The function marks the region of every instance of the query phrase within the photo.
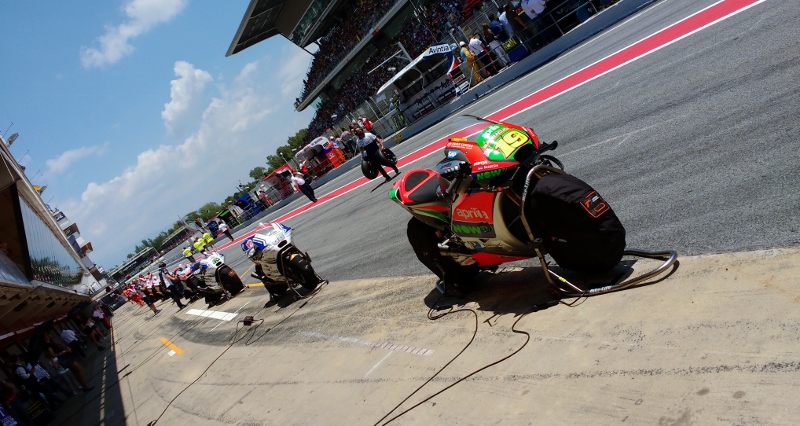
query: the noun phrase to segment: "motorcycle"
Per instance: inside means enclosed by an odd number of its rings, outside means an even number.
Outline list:
[[[324,281],[315,271],[311,264],[311,259],[308,253],[300,251],[292,242],[292,229],[282,223],[273,222],[266,228],[241,242],[241,249],[255,265],[254,270],[251,276],[261,281],[271,296],[267,305],[272,305],[292,287],[296,283],[309,290],[314,290]],[[295,289],[295,294],[299,295]]]
[[[224,263],[224,255],[220,253],[215,252],[194,264],[192,268],[196,276],[199,275],[199,282],[197,288],[199,294],[205,296],[206,303],[211,307],[226,301],[244,291],[245,287],[238,275],[234,270]]]
[[[566,173],[562,161],[546,153],[557,148],[558,142],[542,143],[532,128],[470,116],[461,116],[453,122],[458,128],[477,133],[476,139],[450,138],[444,149],[444,158],[436,166],[436,170],[414,169],[407,172],[389,191],[389,197],[412,215],[407,228],[408,239],[419,260],[439,277],[440,291],[460,295],[462,286],[483,270],[496,270],[500,264],[538,257],[549,283],[560,295],[582,295],[619,290],[638,284],[664,271],[675,262],[675,252],[647,252],[639,250],[625,250],[625,229],[609,205],[590,185]],[[561,268],[586,273],[599,273],[613,269],[625,255],[647,257],[665,261],[656,270],[635,279],[586,290],[574,285],[548,268],[544,257],[548,253]]]

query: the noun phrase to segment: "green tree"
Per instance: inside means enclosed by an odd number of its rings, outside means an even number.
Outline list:
[[[258,166],[254,168],[249,172],[249,175],[253,180],[257,182],[264,178],[267,171],[267,169],[263,167],[259,166]]]
[[[207,221],[213,217],[218,213],[223,210],[223,206],[215,202],[209,202],[204,205],[198,209],[197,214],[203,221]]]

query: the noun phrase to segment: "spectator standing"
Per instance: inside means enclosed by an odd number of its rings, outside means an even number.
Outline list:
[[[155,292],[153,289],[153,283],[149,280],[145,280],[142,287],[141,287],[144,294],[143,299],[144,301],[155,315],[159,314],[161,311],[155,307],[154,302],[155,304],[156,298]]]
[[[359,119],[359,121],[366,132],[372,133],[373,131],[373,125],[369,119],[365,116],[361,116],[357,118]]]
[[[493,63],[491,58],[486,54],[487,50],[484,44],[477,34],[475,34],[470,38],[469,45],[469,49],[472,54],[476,57],[478,61],[483,64],[483,68],[487,74],[491,75],[496,73],[496,69]]]
[[[195,226],[196,226],[198,231],[203,232],[207,229],[206,228],[202,221],[200,217],[196,217],[195,222]]]
[[[537,31],[536,37],[540,40],[541,46],[546,45],[557,39],[560,35],[556,33],[559,31],[550,24],[554,22],[547,9],[546,4],[548,0],[523,0],[520,5],[525,13],[531,20]]]
[[[76,333],[72,329],[66,328],[60,332],[60,336],[61,340],[71,351],[77,358],[84,358],[86,355],[83,350],[82,345]],[[56,354],[55,356],[61,356]]]
[[[302,173],[298,172],[295,172],[292,177],[291,180],[292,183],[297,186],[298,190],[308,197],[311,202],[315,204],[318,200],[315,196],[313,188],[308,184],[304,178]]]
[[[368,161],[372,162],[378,170],[383,176],[387,182],[391,180],[391,178],[384,169],[383,166],[390,166],[394,171],[396,176],[400,173],[396,165],[389,162],[380,154],[380,151],[385,148],[383,144],[383,139],[371,133],[367,132],[359,128],[355,130],[358,145],[363,157]]]
[[[501,24],[494,15],[489,15],[490,23],[483,23],[484,33],[489,33],[493,40],[489,42],[489,46],[492,51],[500,60],[503,64],[503,66],[507,66],[511,61],[502,45],[510,38]]]
[[[69,369],[80,385],[80,388],[85,392],[90,392],[95,386],[89,386],[86,381],[83,367],[79,364],[75,358],[75,354],[83,354],[82,348],[79,352],[74,351],[72,342],[67,343],[62,336],[62,340],[68,347],[66,348],[52,341],[52,337],[45,333],[43,343],[45,351],[45,357],[58,363],[63,368]],[[67,330],[71,332],[71,336],[75,337],[75,333],[66,328],[60,335],[64,336]],[[76,336],[74,341],[79,343]]]
[[[179,311],[186,307],[181,301],[183,295],[183,288],[178,277],[172,274],[167,270],[166,263],[163,262],[159,264],[159,276],[161,283],[166,286],[172,298],[179,308]]]
[[[227,224],[223,221],[221,221],[219,225],[219,231],[221,232],[225,235],[231,240],[229,241],[234,241],[234,239],[231,234]],[[193,264],[195,259],[191,259]]]
[[[479,68],[475,62],[475,56],[472,54],[464,41],[460,41],[460,56],[462,60],[472,72],[471,86],[476,85],[482,81],[482,79],[479,73]]]

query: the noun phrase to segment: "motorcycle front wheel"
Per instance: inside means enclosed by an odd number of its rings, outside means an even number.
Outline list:
[[[431,227],[420,220],[412,217],[407,226],[407,237],[419,261],[425,265],[428,269],[441,279],[447,283],[449,281],[458,284],[467,284],[481,271],[477,264],[469,265],[461,265],[457,263],[451,258],[441,255],[438,245],[439,239],[436,234],[435,228]]]

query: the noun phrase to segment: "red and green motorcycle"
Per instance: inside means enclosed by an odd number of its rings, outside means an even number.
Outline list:
[[[564,269],[588,273],[606,272],[617,266],[624,254],[662,259],[666,261],[659,273],[675,261],[675,252],[650,253],[636,250],[625,252],[625,229],[607,202],[591,186],[565,172],[562,162],[547,152],[557,149],[558,142],[543,143],[531,128],[469,116],[460,116],[455,121],[457,127],[477,131],[475,139],[451,138],[444,148],[444,157],[433,170],[420,168],[408,171],[390,190],[389,197],[413,216],[407,227],[408,239],[419,260],[439,277],[445,288],[457,293],[461,284],[465,284],[483,269],[496,269],[500,264],[538,257],[550,283],[564,295],[596,293],[616,290],[643,282],[610,283],[602,289],[580,289],[548,269],[544,256],[548,254]]]

